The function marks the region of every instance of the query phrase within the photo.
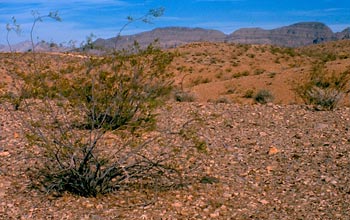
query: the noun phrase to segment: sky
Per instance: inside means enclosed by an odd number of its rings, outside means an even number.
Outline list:
[[[0,0],[0,44],[6,44],[7,33],[11,44],[30,39],[30,31],[34,21],[33,10],[37,15],[44,16],[56,10],[62,21],[60,22],[48,18],[36,23],[33,33],[34,40],[68,44],[68,42],[78,44],[86,39],[91,33],[97,38],[110,38],[116,36],[121,28],[128,22],[127,17],[138,18],[148,13],[150,9],[164,8],[164,14],[160,17],[153,19],[152,23],[134,22],[129,25],[123,30],[122,35],[128,35],[151,30],[155,28],[173,26],[196,27],[219,30],[227,34],[244,27],[258,27],[266,29],[271,29],[299,22],[308,21],[322,22],[329,26],[334,32],[341,31],[350,25],[350,0],[247,0],[133,0],[129,1],[123,0],[10,0],[6,1]],[[16,18],[16,23],[20,25],[21,31],[19,35],[13,31],[7,32],[6,25],[12,23],[12,17]]]

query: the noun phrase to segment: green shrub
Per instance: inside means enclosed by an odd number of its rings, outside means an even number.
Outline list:
[[[43,71],[39,69],[22,77],[25,84],[20,94],[20,99],[37,98],[42,99],[46,98],[63,99],[80,110],[85,119],[80,126],[87,128],[103,128],[109,130],[114,130],[124,126],[129,126],[133,127],[146,126],[154,121],[154,115],[152,111],[161,104],[164,99],[170,92],[172,88],[172,74],[167,72],[167,67],[173,59],[173,55],[158,48],[151,44],[143,50],[136,43],[132,52],[122,51],[117,51],[110,55],[106,55],[102,57],[91,57],[86,62],[81,64],[83,67],[77,66],[76,69],[81,71],[70,74],[64,74],[72,72],[72,66],[68,65],[68,70],[61,70],[56,72],[50,71]]]
[[[153,121],[154,116],[151,112],[161,104],[163,99],[171,90],[172,85],[171,74],[167,73],[166,67],[169,65],[173,58],[172,54],[163,51],[151,45],[144,50],[139,50],[130,55],[121,53],[117,53],[110,57],[107,57],[101,60],[91,60],[93,67],[90,72],[94,76],[93,80],[82,78],[77,79],[81,84],[74,93],[78,92],[77,99],[73,100],[76,104],[86,106],[87,125],[98,127],[102,127],[113,130],[125,125],[134,126],[145,126],[145,123]]]

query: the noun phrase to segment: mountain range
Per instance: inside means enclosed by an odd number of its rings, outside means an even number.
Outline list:
[[[323,23],[317,22],[301,22],[290,25],[268,30],[260,28],[242,28],[237,30],[230,34],[226,34],[217,30],[199,28],[177,27],[172,27],[158,28],[148,31],[132,35],[128,35],[106,39],[100,38],[93,42],[93,47],[99,49],[107,49],[114,48],[117,40],[116,49],[126,48],[131,45],[136,41],[142,46],[148,45],[157,39],[160,46],[164,48],[170,48],[193,42],[227,42],[249,44],[268,44],[287,47],[297,47],[344,39],[350,39],[350,28],[347,28],[340,32],[334,33],[328,26]],[[40,43],[36,47],[41,51],[67,51],[69,48],[52,47],[52,45]],[[13,46],[14,51],[27,51],[31,49],[31,44],[27,42],[23,42]],[[9,51],[8,46],[0,45],[0,51]]]
[[[220,31],[200,28],[173,27],[157,28],[153,30],[133,35],[119,37],[117,44],[119,49],[131,44],[136,40],[141,46],[150,44],[154,39],[158,39],[160,46],[165,48],[174,47],[192,42],[201,42],[205,41],[212,42],[227,42],[249,44],[268,44],[289,47],[296,47],[303,46],[325,42],[350,38],[350,27],[340,32],[335,33],[326,25],[319,22],[299,22],[291,25],[269,30],[267,30],[260,28],[241,28],[228,35]],[[104,39],[98,39],[93,43],[98,47],[110,48],[113,47],[117,38]]]

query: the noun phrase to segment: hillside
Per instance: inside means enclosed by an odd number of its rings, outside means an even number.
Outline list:
[[[134,219],[311,219],[348,219],[350,210],[350,172],[350,109],[348,103],[342,103],[333,111],[316,111],[303,103],[293,89],[310,71],[315,63],[322,62],[330,73],[338,74],[350,68],[350,40],[333,41],[294,49],[268,45],[254,45],[218,42],[213,43],[207,42],[192,43],[166,50],[174,53],[175,57],[167,71],[174,74],[175,90],[191,94],[194,100],[177,100],[172,96],[157,112],[157,125],[154,131],[145,133],[148,139],[164,135],[167,150],[191,149],[192,145],[185,145],[177,138],[169,140],[167,135],[179,134],[187,140],[191,138],[206,148],[197,154],[179,154],[186,162],[179,167],[189,166],[187,172],[180,176],[181,183],[167,187],[154,184],[128,184],[106,195],[100,195],[95,198],[87,198],[67,193],[62,194],[46,193],[43,188],[36,185],[37,180],[33,176],[33,167],[43,163],[43,149],[38,145],[32,145],[24,131],[31,118],[45,118],[40,114],[53,109],[52,103],[48,102],[49,109],[39,108],[35,111],[28,111],[32,106],[17,109],[5,102],[0,103],[0,219]],[[48,75],[62,74],[57,77],[89,72],[83,68],[87,59],[94,58],[98,61],[104,57],[73,53],[54,53],[0,53],[0,94],[11,91],[14,85],[10,76],[14,73],[25,75],[37,65]],[[270,91],[274,98],[272,102],[264,105],[255,103],[252,96],[262,89]],[[161,141],[150,145],[150,152],[159,151]],[[107,139],[108,147],[116,146],[113,139]],[[110,148],[104,148],[100,151],[111,154]],[[57,106],[65,106],[60,101]],[[173,144],[179,147],[172,149]],[[55,129],[56,124],[49,129]]]
[[[170,66],[168,71],[174,74],[177,90],[181,90],[192,95],[195,101],[204,102],[220,102],[250,104],[254,102],[252,97],[261,90],[269,90],[274,97],[273,102],[277,104],[301,104],[302,100],[297,96],[294,90],[296,85],[310,72],[313,65],[316,61],[324,61],[329,72],[341,73],[348,69],[350,61],[350,40],[342,40],[293,49],[267,45],[254,45],[227,43],[192,43],[181,46],[169,50],[177,54]],[[49,68],[64,68],[68,66],[73,66],[83,61],[80,55],[76,53],[67,54],[61,53],[48,53],[38,60],[41,65],[45,65]],[[30,57],[30,53],[19,53],[15,55],[19,57],[17,63],[13,63],[9,62],[10,57],[5,53],[1,55],[0,62],[13,65],[13,68],[17,69],[24,73],[27,70],[25,62],[29,62]],[[4,74],[5,66],[0,67],[0,73]]]
[[[324,60],[329,72],[335,71],[339,73],[347,69],[350,61],[350,47],[349,40],[331,42],[298,49],[290,49],[266,45],[253,45],[218,43],[196,43],[190,44],[180,47],[176,50],[180,55],[174,60],[172,68],[178,78],[177,83],[183,82],[182,85],[185,91],[193,94],[198,101],[221,101],[246,104],[252,102],[251,96],[246,95],[249,93],[255,94],[260,90],[270,90],[274,97],[274,103],[284,104],[301,103],[294,90],[296,86],[305,75],[310,72],[314,62]]]

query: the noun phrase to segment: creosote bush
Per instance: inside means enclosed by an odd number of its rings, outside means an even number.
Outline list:
[[[155,139],[151,141],[149,139],[139,140],[149,129],[153,129],[155,125],[155,116],[154,111],[165,99],[172,87],[172,75],[167,73],[166,68],[172,59],[172,55],[151,46],[141,50],[136,44],[133,53],[117,52],[111,55],[100,57],[90,57],[84,64],[86,68],[80,73],[71,74],[69,81],[63,77],[49,78],[53,76],[43,75],[26,80],[26,99],[31,98],[42,100],[42,108],[38,107],[31,112],[40,111],[36,113],[47,117],[34,120],[31,124],[38,124],[40,128],[35,127],[34,134],[45,152],[46,156],[45,168],[39,171],[43,176],[39,182],[50,191],[62,192],[66,191],[83,196],[93,196],[106,193],[119,189],[121,185],[140,178],[149,178],[162,172],[165,177],[167,172],[174,172],[161,152],[150,152],[146,149],[159,144],[159,140]],[[112,147],[107,144],[107,137],[112,141]]]
[[[62,70],[58,72],[50,71],[35,71],[22,77],[25,84],[20,93],[19,99],[34,98],[51,98],[68,100],[71,106],[72,104],[81,111],[81,115],[85,117],[80,126],[87,128],[93,127],[95,128],[104,127],[105,129],[114,130],[123,126],[132,126],[134,127],[145,126],[153,121],[154,117],[153,110],[161,104],[164,99],[170,92],[172,88],[172,75],[167,72],[166,68],[173,59],[173,55],[169,52],[165,52],[151,44],[146,49],[141,49],[136,42],[133,47],[133,51],[117,51],[110,55],[106,55],[102,57],[97,57],[91,56],[84,62],[75,67],[76,72],[72,73],[71,66],[68,66],[68,70]]]

